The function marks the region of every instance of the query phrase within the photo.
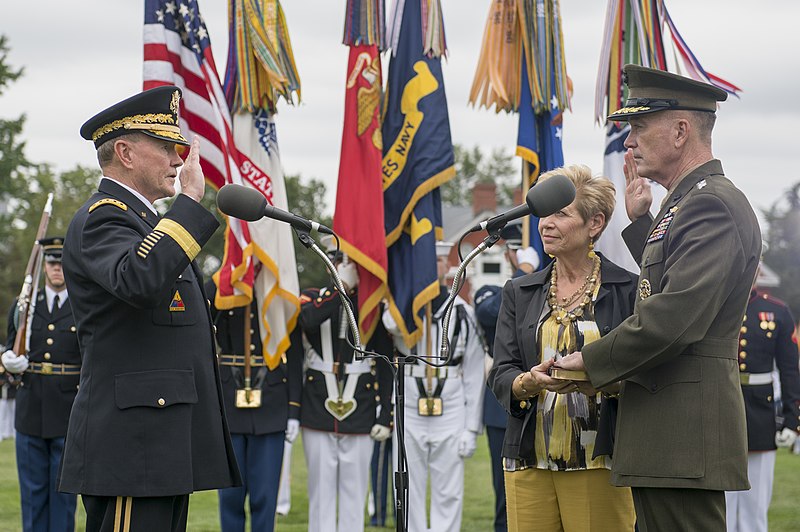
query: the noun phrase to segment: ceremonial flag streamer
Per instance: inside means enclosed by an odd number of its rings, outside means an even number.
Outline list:
[[[557,0],[509,0],[491,3],[483,38],[483,44],[470,95],[470,103],[487,108],[495,107],[496,111],[519,112],[519,121],[516,154],[522,158],[522,186],[524,191],[535,184],[540,174],[563,165],[562,130],[563,113],[570,105],[571,84],[567,75],[559,4]],[[529,215],[529,223],[523,226],[523,241],[534,247],[540,255],[540,264],[544,265],[549,259],[544,253],[538,231],[538,218]]]
[[[230,182],[257,188],[271,204],[285,207],[285,195],[282,180],[275,179],[274,168],[265,163],[277,157],[277,143],[274,137],[274,124],[269,127],[269,118],[263,115],[251,119],[250,128],[239,125],[240,117],[236,116],[236,124],[246,135],[234,137],[234,124],[217,71],[208,34],[196,0],[145,0],[144,34],[144,89],[172,84],[182,88],[181,113],[181,130],[187,138],[198,137],[201,142],[201,164],[207,181],[216,189]],[[263,282],[259,296],[261,308],[263,354],[269,368],[276,368],[289,343],[289,333],[294,325],[299,306],[296,295],[298,290],[292,242],[273,236],[276,232],[289,230],[280,226],[268,230],[271,238],[280,243],[272,247],[262,246],[257,241],[264,232],[259,226],[238,220],[229,220],[222,268],[214,277],[218,286],[216,303],[220,309],[249,304],[252,300],[255,275],[254,256],[259,258]],[[253,146],[271,147],[271,151],[266,159],[260,158]],[[272,287],[267,280],[271,275],[275,279]],[[273,319],[273,309],[279,309]]]
[[[455,176],[454,158],[440,58],[446,51],[441,13],[438,0],[397,0],[394,4],[389,42],[394,43],[389,68],[383,131],[382,179],[383,183],[390,312],[401,330],[407,345],[412,346],[422,337],[424,306],[439,294],[435,248],[435,241],[441,238],[441,201],[437,187]]]
[[[345,107],[335,213],[332,226],[339,236],[342,251],[357,264],[359,278],[358,299],[358,320],[362,343],[366,344],[374,331],[379,319],[380,302],[386,296],[388,259],[384,229],[383,183],[381,178],[382,142],[380,123],[380,108],[382,79],[379,43],[385,42],[383,0],[349,0],[347,4],[344,43],[350,47],[346,78]]]
[[[639,267],[630,255],[621,237],[621,232],[629,223],[624,206],[625,177],[623,172],[624,142],[630,130],[627,122],[606,122],[606,116],[623,107],[627,97],[627,91],[622,78],[622,70],[625,64],[636,64],[667,71],[671,70],[688,77],[714,85],[737,97],[741,89],[705,70],[682,38],[667,10],[664,0],[608,0],[604,32],[595,92],[595,117],[598,124],[606,124],[606,139],[603,174],[615,184],[617,207],[606,229],[597,244],[597,249],[603,252],[610,260],[631,271],[638,271]],[[656,213],[665,193],[663,187],[652,187],[654,198],[652,210]],[[671,54],[667,48],[672,43]]]

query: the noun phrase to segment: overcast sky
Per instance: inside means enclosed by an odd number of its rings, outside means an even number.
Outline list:
[[[23,137],[27,142],[27,157],[35,162],[49,162],[62,171],[79,164],[96,166],[93,146],[79,137],[79,126],[94,113],[142,89],[142,0],[40,0],[34,3],[5,1],[0,9],[0,32],[8,37],[10,65],[25,68],[25,74],[0,97],[0,118],[14,118],[23,113],[27,116]],[[796,171],[800,149],[800,30],[800,3],[796,0],[667,0],[667,7],[684,38],[706,69],[744,89],[741,99],[732,98],[721,106],[714,138],[714,155],[722,160],[727,175],[748,195],[757,210],[770,206],[799,177]],[[302,87],[302,102],[293,108],[281,101],[277,118],[278,138],[285,172],[323,179],[328,184],[330,203],[325,210],[332,212],[338,167],[347,55],[341,41],[345,0],[283,0]],[[498,146],[513,151],[516,138],[516,117],[470,107],[467,103],[490,0],[442,0],[450,58],[443,65],[453,141],[468,146],[478,145],[487,152]],[[564,149],[566,163],[587,163],[597,174],[602,170],[603,130],[593,122],[594,89],[606,7],[606,0],[561,0],[568,72],[574,83],[573,112],[565,116]],[[217,67],[224,69],[227,52],[227,0],[200,0],[200,8],[210,31]]]

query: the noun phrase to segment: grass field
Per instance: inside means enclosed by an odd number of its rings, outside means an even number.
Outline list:
[[[479,438],[477,452],[467,463],[465,477],[465,498],[462,527],[465,532],[488,532],[492,530],[493,495],[486,437]],[[772,503],[769,512],[770,532],[795,532],[800,530],[800,457],[782,450],[778,454]],[[0,532],[15,532],[21,530],[18,488],[13,440],[0,441]],[[306,472],[302,447],[299,437],[292,454],[292,504],[290,514],[284,517],[279,516],[277,530],[281,532],[298,532],[307,530]],[[194,532],[211,532],[219,530],[216,492],[200,492],[191,496],[188,530]],[[81,504],[79,502],[76,531],[83,531],[84,517]],[[367,531],[393,530],[393,521],[388,528],[380,529],[367,527]]]

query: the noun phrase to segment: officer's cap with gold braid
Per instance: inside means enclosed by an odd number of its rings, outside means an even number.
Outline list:
[[[129,133],[140,132],[155,138],[169,141],[186,146],[190,143],[181,135],[178,118],[181,90],[174,86],[162,86],[136,94],[102,111],[84,123],[80,130],[80,134],[84,139],[93,141],[96,148],[107,141]]]
[[[45,262],[56,262],[60,263],[62,261],[62,257],[64,237],[47,237],[39,240],[39,243],[42,247],[42,251]]]
[[[717,102],[727,100],[727,92],[709,84],[660,70],[629,64],[623,68],[623,77],[629,91],[625,106],[608,116],[608,120],[617,121],[626,121],[633,116],[668,110],[687,110],[715,112],[717,108]]]

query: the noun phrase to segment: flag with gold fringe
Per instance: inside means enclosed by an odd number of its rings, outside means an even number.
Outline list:
[[[412,346],[421,338],[424,307],[439,294],[435,248],[435,241],[441,238],[441,200],[437,188],[455,175],[454,158],[440,56],[447,54],[440,0],[395,0],[388,40],[393,51],[389,66],[383,128],[383,149],[382,172],[384,200],[384,219],[388,257],[389,310],[402,333],[406,344]]]
[[[603,174],[615,184],[618,206],[624,206],[625,179],[623,171],[624,143],[629,131],[628,122],[607,122],[606,117],[623,106],[628,94],[622,79],[622,70],[625,64],[637,64],[656,69],[673,71],[679,74],[714,85],[737,97],[741,89],[730,83],[706,71],[680,35],[668,11],[664,0],[608,0],[603,38],[595,92],[595,117],[598,124],[606,124],[606,139]],[[611,260],[630,271],[638,271],[638,265],[631,257],[621,237],[621,232],[629,223],[625,209],[617,207],[596,247]],[[654,199],[652,208],[656,211],[665,192],[662,187],[653,187]]]
[[[387,252],[383,227],[384,214],[381,169],[383,148],[380,123],[380,106],[382,87],[382,77],[380,51],[385,39],[383,0],[347,0],[343,43],[349,47],[346,83],[344,119],[335,211],[333,219],[333,228],[339,236],[342,251],[357,264],[359,281],[358,298],[358,320],[362,343],[368,342],[380,318],[380,302],[385,297],[387,288]]]
[[[230,43],[225,79],[224,91],[232,116],[233,135],[236,148],[247,160],[238,168],[242,179],[231,181],[259,190],[273,206],[287,210],[287,198],[278,145],[274,116],[279,97],[293,103],[293,95],[300,92],[299,77],[295,66],[284,13],[278,0],[232,0],[229,7]],[[299,288],[292,233],[289,225],[267,218],[249,223],[229,218],[225,238],[225,253],[221,268],[213,277],[218,286],[215,305],[221,309],[249,304],[255,296],[260,310],[260,330],[265,361],[270,368],[276,368],[290,343],[289,336],[295,325],[299,311]]]
[[[496,111],[518,112],[519,119],[516,154],[522,158],[522,186],[524,191],[535,184],[541,173],[563,165],[563,112],[569,109],[571,86],[567,75],[559,4],[558,0],[507,0],[500,2],[492,0],[484,33],[482,48],[470,94],[470,104],[488,108],[495,107]],[[529,216],[529,223],[523,225],[523,241],[534,247],[540,255],[540,265],[546,264],[548,257],[544,254],[537,227],[537,217]]]

